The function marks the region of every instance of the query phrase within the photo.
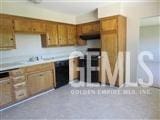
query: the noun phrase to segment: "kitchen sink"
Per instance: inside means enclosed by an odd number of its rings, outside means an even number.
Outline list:
[[[22,65],[24,64],[21,62],[14,62],[12,63],[8,63],[0,64],[0,67],[4,68],[2,67],[6,68],[4,67],[9,67]]]

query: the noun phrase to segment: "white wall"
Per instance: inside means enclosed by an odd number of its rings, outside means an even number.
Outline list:
[[[98,18],[101,18],[109,16],[113,16],[119,14],[121,14],[123,9],[122,8],[122,4],[120,3],[114,3],[110,4],[106,5],[108,6],[98,8]]]
[[[139,41],[139,27],[140,19],[144,17],[153,16],[155,16],[159,14],[159,6],[160,4],[155,2],[142,2],[138,3],[132,2],[124,2],[126,3],[121,3],[118,5],[117,3],[112,5],[111,4],[109,8],[108,6],[102,8],[98,8],[98,18],[101,18],[118,14],[121,14],[127,17],[127,51],[131,53],[131,80],[135,81],[137,76],[137,53]],[[128,77],[129,74],[127,70],[126,72],[126,79],[130,79]],[[117,5],[119,6],[117,9]]]
[[[80,15],[76,17],[76,24],[87,23],[88,22],[97,21],[98,19],[98,12],[96,9],[95,11],[84,14],[85,15]]]

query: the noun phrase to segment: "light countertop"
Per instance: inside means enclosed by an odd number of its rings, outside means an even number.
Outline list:
[[[0,64],[0,70],[1,72],[4,71],[8,70],[13,69],[24,67],[35,65],[46,63],[54,62],[59,61],[67,60],[78,57],[80,56],[71,56],[73,57],[65,56],[58,56],[60,57],[56,57],[51,59],[42,60],[44,59],[37,61],[33,62],[23,61],[10,63]]]

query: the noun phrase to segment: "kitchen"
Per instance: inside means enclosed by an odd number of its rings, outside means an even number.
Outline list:
[[[109,56],[111,71],[113,72],[116,65],[116,61],[119,52],[126,52],[128,44],[127,37],[128,28],[127,26],[131,19],[126,15],[121,14],[116,11],[116,14],[106,15],[99,17],[103,7],[102,3],[97,5],[94,3],[94,10],[90,14],[89,10],[86,15],[79,14],[75,23],[75,16],[68,15],[63,11],[65,11],[61,6],[68,4],[67,2],[62,3],[56,2],[40,2],[32,0],[34,1],[16,2],[2,2],[3,10],[2,8],[0,27],[1,44],[0,49],[1,49],[0,80],[1,95],[0,96],[0,105],[2,112],[9,109],[14,109],[17,105],[22,105],[30,101],[30,100],[34,102],[34,98],[37,99],[44,95],[53,94],[57,96],[58,92],[60,96],[65,94],[65,91],[72,89],[67,87],[73,83],[77,83],[83,76],[85,82],[87,83],[90,75],[92,84],[96,83],[101,84],[105,79],[106,88],[111,89],[107,87],[115,82],[115,89],[123,87],[126,76],[125,65],[127,64],[125,61],[125,54],[122,62],[123,74],[122,81],[119,77],[114,81],[107,80],[106,75],[100,75],[105,68],[105,58],[102,53],[102,51],[106,51]],[[91,57],[91,66],[96,68],[96,70],[91,72],[89,75],[87,71],[89,66],[86,58],[88,54],[96,51],[97,55]],[[56,9],[64,12],[57,13],[51,10],[48,4],[52,4]],[[81,52],[84,56],[77,54],[70,56],[74,52]],[[85,12],[79,9],[79,13],[86,13],[87,7]],[[80,6],[83,2],[79,4],[73,3],[77,6]],[[28,117],[23,117],[20,119],[28,119]],[[79,68],[84,68],[83,73]],[[67,118],[64,112],[64,119]],[[39,115],[40,119],[44,118]],[[60,6],[56,8],[56,4]],[[99,11],[95,10],[99,7]],[[49,9],[46,9],[47,5]],[[6,115],[7,117],[7,113],[3,113]],[[93,9],[91,6],[90,9]],[[64,96],[64,98],[68,96]]]

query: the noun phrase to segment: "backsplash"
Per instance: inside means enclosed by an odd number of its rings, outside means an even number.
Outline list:
[[[38,34],[16,34],[16,49],[4,51],[0,51],[0,58],[1,62],[0,64],[14,62],[25,60],[29,60],[27,59],[33,56],[63,56],[68,55],[72,52],[76,50],[80,51],[84,53],[86,52],[87,48],[95,47],[99,47],[99,40],[87,41],[87,45],[85,46],[72,46],[62,47],[46,48],[42,48],[40,35]]]
[[[100,40],[98,39],[94,39],[96,40],[88,40],[87,43],[87,47],[90,48],[100,48]]]
[[[76,47],[72,46],[64,47],[45,48],[42,48],[41,44],[41,40],[40,35],[36,34],[16,34],[16,49],[4,51],[0,51],[0,54],[1,64],[3,63],[19,61],[27,59],[30,57],[34,56],[51,55],[55,56],[59,55],[63,55],[68,54],[76,50]],[[83,47],[82,48],[83,50]]]

